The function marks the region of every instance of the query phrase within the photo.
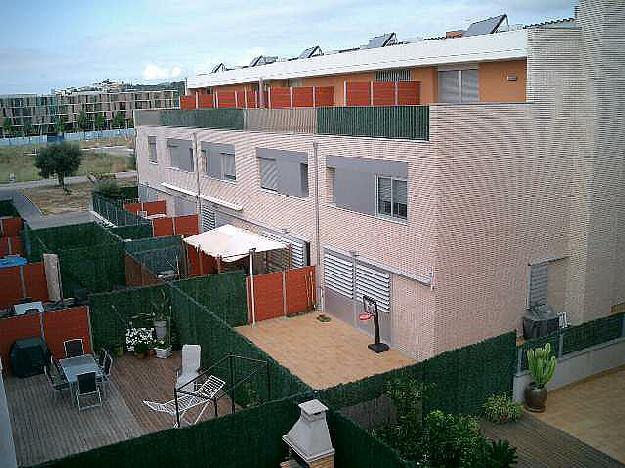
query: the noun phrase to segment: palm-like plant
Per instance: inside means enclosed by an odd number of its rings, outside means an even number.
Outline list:
[[[543,348],[535,348],[527,351],[528,369],[534,383],[537,388],[544,388],[546,384],[550,381],[554,373],[556,365],[556,359],[551,352],[551,346],[548,342]]]

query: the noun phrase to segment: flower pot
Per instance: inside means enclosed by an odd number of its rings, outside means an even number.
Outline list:
[[[157,358],[161,358],[163,359],[168,358],[171,354],[171,347],[166,347],[168,348],[155,348],[156,356]]]
[[[153,323],[157,341],[165,340],[165,339],[167,335],[167,320],[155,320]]]
[[[525,389],[525,405],[528,410],[532,412],[536,412],[541,413],[545,411],[545,406],[547,398],[547,389],[543,387],[541,388],[537,387],[533,382]]]

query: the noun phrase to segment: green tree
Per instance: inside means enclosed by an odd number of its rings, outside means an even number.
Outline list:
[[[115,128],[123,128],[125,124],[125,116],[123,112],[122,111],[118,111],[115,115],[113,120],[112,123],[112,127]]]
[[[35,165],[39,170],[40,175],[45,178],[56,175],[60,186],[64,191],[68,191],[65,185],[65,177],[75,175],[81,163],[82,157],[82,153],[78,145],[65,142],[61,143],[51,144],[39,151],[35,159]]]
[[[3,134],[5,138],[9,137],[12,135],[13,131],[13,127],[12,122],[10,118],[6,117],[3,122],[3,127],[2,125],[3,130]]]
[[[103,114],[102,113],[98,113],[95,117],[94,123],[96,131],[97,130],[103,130],[106,124],[105,118]]]
[[[34,133],[34,128],[32,124],[29,120],[25,120],[23,124],[23,132],[24,136],[28,137]]]
[[[89,122],[86,114],[84,110],[81,110],[78,115],[77,118],[76,122],[77,128],[81,131],[85,132],[88,128]]]
[[[57,134],[63,134],[65,131],[65,117],[61,115],[58,115],[55,122],[54,127]]]

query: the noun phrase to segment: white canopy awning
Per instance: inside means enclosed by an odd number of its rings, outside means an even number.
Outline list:
[[[256,253],[289,248],[285,243],[275,241],[247,230],[230,225],[225,225],[218,228],[196,235],[184,238],[184,242],[202,251],[208,255],[215,257],[220,257],[225,262],[234,262],[248,255],[251,249],[255,249]]]

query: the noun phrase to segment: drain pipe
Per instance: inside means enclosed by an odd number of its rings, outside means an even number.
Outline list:
[[[193,133],[193,147],[195,170],[196,175],[197,191],[197,198],[196,202],[198,217],[198,232],[201,232],[201,199],[200,176],[200,159],[199,155],[198,146],[197,136],[198,130]]]
[[[317,286],[317,302],[319,305],[319,309],[323,312],[325,309],[325,300],[321,286],[321,282],[319,280],[321,276],[320,270],[321,260],[320,226],[319,185],[319,165],[318,146],[318,142],[314,141],[313,144],[314,171],[315,171],[315,235],[316,260]]]
[[[249,265],[250,273],[249,271],[250,285],[251,307],[252,323],[252,327],[255,327],[255,307],[254,284],[254,278],[253,257],[256,249],[252,248],[249,252]]]

